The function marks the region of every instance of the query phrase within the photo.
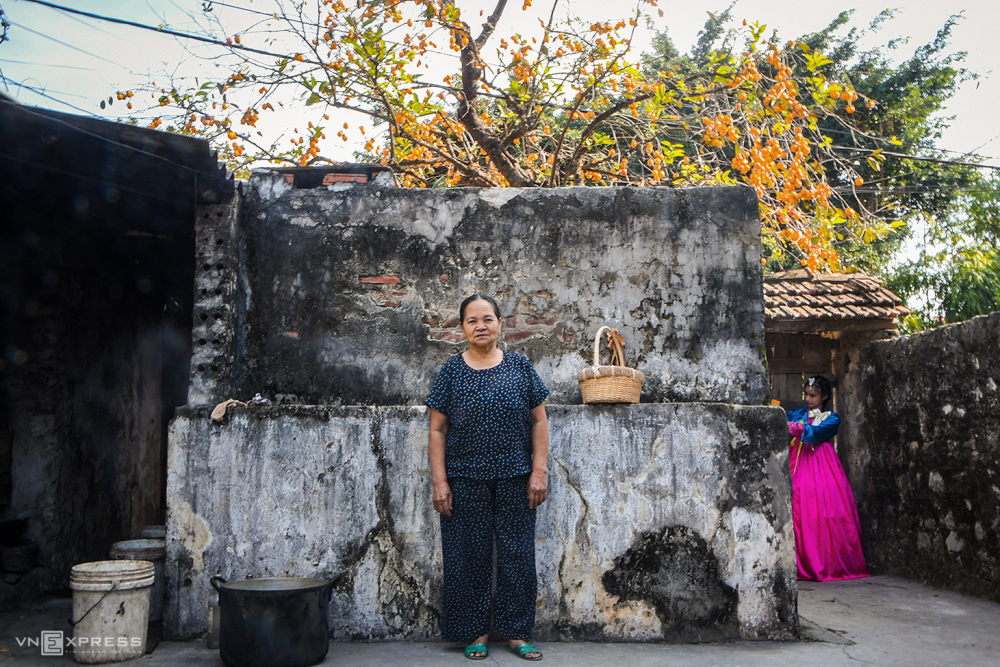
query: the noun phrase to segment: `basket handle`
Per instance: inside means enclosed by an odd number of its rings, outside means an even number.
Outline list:
[[[605,330],[613,332],[614,336],[610,345],[612,349],[612,356],[611,365],[614,365],[616,355],[620,366],[625,366],[623,350],[621,344],[617,339],[618,331],[606,325],[600,328],[595,336],[594,347],[593,366],[596,370],[600,365],[599,357],[600,351],[600,341],[601,335]]]

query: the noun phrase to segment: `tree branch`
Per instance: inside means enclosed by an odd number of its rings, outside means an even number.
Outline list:
[[[475,43],[477,55],[494,31],[498,22],[504,11],[507,0],[499,0],[492,14],[488,17],[487,22],[482,25],[483,29],[480,35],[476,38]]]
[[[483,73],[480,64],[479,51],[492,33],[506,4],[506,0],[499,0],[496,8],[484,27],[483,32],[477,40],[464,44],[461,50],[462,95],[459,96],[456,116],[476,143],[483,148],[489,158],[512,187],[531,187],[537,185],[527,172],[510,156],[497,134],[484,123],[474,104],[477,94],[477,89]]]

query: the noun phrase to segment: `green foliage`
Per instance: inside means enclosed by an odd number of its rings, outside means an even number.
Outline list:
[[[885,27],[893,16],[893,10],[884,10],[865,31],[852,26],[844,35],[842,30],[849,26],[850,14],[844,11],[826,29],[800,38],[809,48],[823,50],[859,93],[879,101],[874,108],[859,107],[851,119],[855,128],[846,128],[834,118],[822,119],[819,127],[834,139],[842,154],[851,157],[852,170],[831,173],[831,185],[855,207],[893,221],[906,221],[917,215],[936,217],[948,215],[956,198],[978,180],[975,168],[935,163],[884,155],[888,153],[933,158],[948,158],[933,145],[952,118],[940,114],[961,83],[976,77],[960,65],[966,54],[947,50],[951,33],[961,14],[950,17],[931,42],[915,49],[911,56],[895,67],[888,57],[906,44],[906,40],[895,39],[878,48],[862,51],[859,44],[862,38]],[[856,238],[844,238],[837,247],[845,262],[873,273],[881,272],[906,235],[905,227],[897,226],[897,232],[872,244]]]
[[[1000,177],[981,180],[979,184],[958,200],[949,216],[929,221],[922,252],[918,258],[902,263],[889,276],[887,286],[903,298],[911,311],[911,316],[901,323],[903,332],[913,332],[944,324],[962,321],[1000,309]]]
[[[915,216],[947,217],[959,196],[975,184],[979,176],[974,168],[909,159],[898,155],[947,159],[934,145],[951,118],[941,114],[961,83],[976,76],[960,66],[966,53],[948,51],[948,39],[961,14],[950,17],[931,42],[917,48],[897,66],[889,58],[906,46],[908,40],[894,39],[877,48],[863,50],[860,41],[892,24],[893,9],[880,13],[865,30],[851,25],[851,12],[843,12],[825,28],[794,40],[805,56],[798,61],[795,76],[801,80],[826,71],[851,84],[861,97],[878,101],[874,107],[858,103],[847,123],[844,116],[822,115],[816,123],[820,132],[831,140],[832,150],[844,160],[827,171],[829,182],[846,207],[885,220],[889,234],[838,234],[833,243],[844,265],[856,267],[880,275],[909,233],[906,222]],[[735,47],[723,25],[731,19],[731,5],[726,11],[711,15],[689,55],[680,54],[665,32],[658,36],[645,60],[647,67],[693,72]],[[766,271],[779,271],[798,267],[801,258],[782,249],[774,239],[765,238]],[[754,26],[753,31],[763,33],[767,26]]]

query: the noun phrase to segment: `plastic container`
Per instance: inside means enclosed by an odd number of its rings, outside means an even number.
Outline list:
[[[150,596],[150,602],[149,623],[162,623],[163,613],[165,582],[164,573],[166,552],[164,539],[136,539],[117,542],[112,545],[109,555],[111,559],[128,560],[140,560],[152,562],[154,566],[155,578]]]
[[[166,525],[147,525],[142,528],[140,532],[139,538],[144,539],[165,539],[166,529]]]
[[[73,592],[73,612],[71,622],[74,627],[74,660],[79,663],[93,664],[124,661],[143,655],[146,647],[149,612],[149,596],[154,580],[154,564],[148,561],[136,560],[111,560],[79,564],[71,568],[70,587]]]

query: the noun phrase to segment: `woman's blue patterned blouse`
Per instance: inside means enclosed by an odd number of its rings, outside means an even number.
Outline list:
[[[549,392],[525,356],[505,352],[502,362],[493,368],[479,370],[471,368],[460,354],[456,354],[442,366],[426,402],[428,406],[444,414],[448,419],[445,459],[448,477],[465,477],[479,479],[502,479],[530,473],[532,461],[531,425],[530,412],[544,401]]]

